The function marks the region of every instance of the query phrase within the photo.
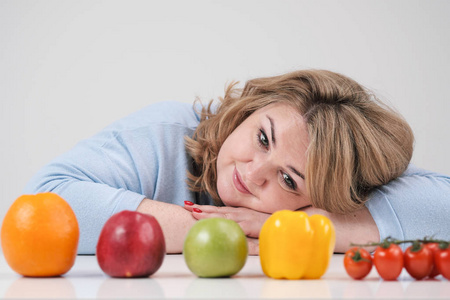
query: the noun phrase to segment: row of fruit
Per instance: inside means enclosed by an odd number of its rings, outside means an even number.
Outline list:
[[[68,203],[55,193],[42,193],[34,195],[23,195],[12,204],[4,218],[1,231],[1,238],[3,253],[8,264],[17,273],[31,277],[59,276],[69,271],[75,263],[79,237],[79,229],[76,217]],[[294,212],[285,210],[274,213],[264,224],[260,233],[260,259],[263,271],[268,277],[293,279],[310,278],[319,278],[326,272],[335,244],[335,233],[331,220],[319,215],[309,217],[305,212]],[[122,211],[110,217],[104,225],[97,242],[96,255],[99,266],[107,274],[113,277],[146,277],[155,273],[161,266],[165,257],[166,249],[164,234],[157,220],[152,215],[129,211]],[[245,264],[248,254],[247,238],[238,224],[234,221],[221,218],[199,220],[190,229],[184,241],[183,255],[187,265],[194,274],[200,277],[224,277],[231,276],[239,272]]]
[[[76,258],[79,236],[79,229],[76,217],[69,204],[59,196],[53,193],[43,193],[34,195],[24,195],[18,198],[9,209],[4,218],[1,230],[1,240],[3,253],[8,264],[14,271],[25,276],[36,277],[58,276],[66,273],[73,267]],[[326,272],[335,246],[335,230],[331,221],[326,217],[319,215],[308,216],[305,212],[282,210],[271,215],[262,226],[259,238],[259,254],[262,270],[266,276],[277,279],[318,279]],[[113,277],[147,277],[155,273],[162,265],[166,252],[165,238],[159,223],[152,215],[131,211],[122,211],[110,217],[104,225],[97,242],[96,255],[99,266],[107,274]],[[428,239],[413,241],[397,241],[389,238],[381,243],[364,245],[350,249],[344,256],[344,265],[348,274],[355,279],[362,279],[369,273],[374,265],[382,279],[395,281],[404,267],[416,279],[441,275],[450,280],[450,253],[449,242]],[[183,255],[188,268],[198,277],[228,277],[237,273],[244,267],[248,254],[247,238],[238,224],[234,221],[221,218],[212,218],[198,221],[191,227],[184,241]],[[377,246],[373,257],[361,246]],[[407,242],[413,243],[404,253],[398,245]]]
[[[306,213],[284,210],[274,213],[264,224],[260,233],[260,259],[263,271],[268,277],[275,278],[300,279],[318,279],[326,272],[333,251],[335,242],[335,235],[334,228],[330,220],[324,216],[316,215],[309,217]],[[161,265],[165,256],[165,246],[163,233],[159,224],[153,216],[130,211],[123,211],[112,216],[105,224],[101,232],[97,246],[97,260],[102,270],[107,274],[113,277],[148,277],[157,271]],[[238,224],[234,221],[222,218],[211,218],[197,221],[190,229],[185,239],[183,249],[183,255],[188,268],[196,275],[200,277],[227,277],[237,274],[244,266],[248,256],[247,238]]]

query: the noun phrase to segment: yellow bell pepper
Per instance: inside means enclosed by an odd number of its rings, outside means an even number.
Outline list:
[[[333,224],[327,217],[320,215],[312,215],[310,218],[305,212],[299,211],[282,210],[276,212],[266,220],[261,230],[259,240],[259,252],[261,264],[264,273],[269,277],[277,279],[317,279],[321,277],[327,269],[334,250],[335,242],[335,230]]]

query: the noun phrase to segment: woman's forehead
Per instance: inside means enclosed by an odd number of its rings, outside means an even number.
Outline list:
[[[279,122],[283,121],[281,122],[288,124],[292,123],[291,126],[296,126],[300,124],[302,125],[305,123],[303,117],[300,113],[294,106],[287,103],[277,102],[278,103],[273,103],[263,107],[255,111],[254,114],[258,115],[261,118],[265,118],[270,117],[275,119]]]

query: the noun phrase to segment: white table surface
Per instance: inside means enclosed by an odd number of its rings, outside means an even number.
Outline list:
[[[249,256],[245,266],[239,273],[231,278],[212,279],[198,278],[191,273],[185,263],[182,255],[167,255],[161,268],[150,278],[136,279],[119,279],[111,278],[104,274],[99,267],[95,256],[78,256],[72,269],[62,277],[52,278],[25,278],[15,273],[10,269],[2,254],[0,261],[0,298],[7,299],[14,298],[95,299],[137,299],[186,298],[199,299],[206,298],[210,299],[227,298],[251,299],[260,298],[295,298],[299,299],[324,298],[341,299],[345,298],[362,299],[384,298],[395,299],[450,299],[450,282],[441,276],[433,280],[425,280],[419,281],[413,280],[404,270],[397,281],[382,281],[374,269],[364,280],[357,281],[350,278],[346,273],[342,264],[343,256],[335,254],[325,275],[319,280],[276,280],[268,278],[263,274],[258,256]]]

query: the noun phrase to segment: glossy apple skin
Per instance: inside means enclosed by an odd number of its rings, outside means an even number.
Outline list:
[[[183,248],[183,254],[188,268],[196,275],[200,277],[228,277],[237,274],[245,264],[248,254],[248,248],[246,236],[238,224],[234,221],[221,218],[210,218],[200,220],[191,228],[186,237]]]
[[[122,211],[110,217],[103,227],[98,241],[96,250],[97,260],[100,267],[105,273],[112,277],[147,277],[155,273],[161,266],[164,259],[166,250],[164,236],[161,228],[158,222],[153,216],[133,211]]]

